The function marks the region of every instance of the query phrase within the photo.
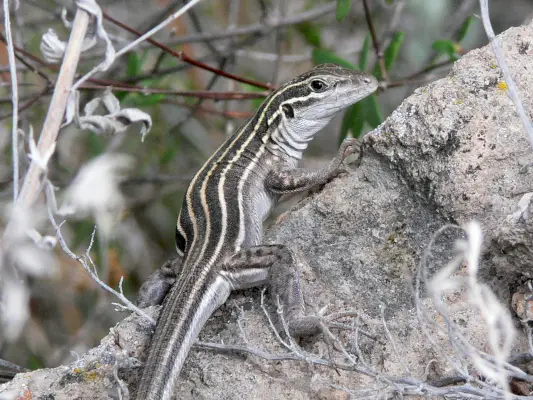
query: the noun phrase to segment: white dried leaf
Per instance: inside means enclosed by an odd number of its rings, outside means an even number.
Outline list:
[[[72,26],[72,22],[67,19],[67,9],[64,7],[63,6],[60,16],[62,21],[65,27],[70,29]]]
[[[47,250],[52,250],[57,244],[57,239],[56,237],[48,236],[42,236],[37,230],[33,229],[29,231],[28,230],[27,234],[40,249]]]
[[[115,113],[119,111],[120,111],[120,103],[118,99],[114,96],[110,88],[107,88],[102,97],[102,101],[105,106],[109,112],[110,113]]]
[[[83,215],[89,213],[93,215],[104,234],[108,235],[120,216],[125,204],[119,185],[125,176],[126,172],[132,168],[134,162],[132,157],[122,154],[104,154],[83,167],[67,190],[64,201],[58,212],[64,215],[78,213]]]
[[[26,208],[19,204],[3,211],[8,215],[6,219],[10,219],[12,228],[4,234],[2,245],[0,249],[0,259],[4,264],[2,268],[2,279],[0,279],[0,311],[4,336],[10,340],[16,339],[19,335],[28,316],[28,303],[29,293],[25,283],[25,276],[49,276],[57,271],[57,262],[54,254],[50,251],[51,245],[55,243],[55,238],[41,236],[36,229],[43,225],[46,215],[43,208],[36,207]]]
[[[11,228],[4,238],[10,243],[14,243],[18,241],[26,241],[28,237],[27,235],[29,231],[33,230],[43,225],[46,220],[46,215],[43,211],[36,208],[27,208],[19,204],[6,208],[4,212],[8,220],[12,221]]]
[[[77,7],[84,10],[93,16],[92,17],[81,47],[81,52],[84,52],[92,48],[96,45],[99,38],[106,42],[106,47],[105,58],[101,70],[107,70],[114,60],[116,53],[111,41],[103,27],[101,10],[95,0],[76,0]],[[61,41],[53,29],[49,29],[47,33],[42,38],[40,46],[41,51],[48,62],[58,62],[62,59],[68,42]],[[62,8],[61,17],[64,24],[68,28],[72,28],[72,23],[66,19],[66,9]]]
[[[46,61],[51,63],[55,63],[61,60],[66,49],[67,43],[60,40],[54,30],[50,28],[42,37],[40,45],[40,49]]]
[[[27,275],[36,276],[52,276],[57,270],[56,260],[49,251],[44,251],[31,241],[18,244],[12,253],[11,256],[17,269]]]
[[[97,97],[93,99],[86,104],[84,108],[84,112],[85,116],[92,116],[98,107],[102,102],[102,97],[104,96],[107,94],[108,89],[106,89],[103,96],[101,97]]]
[[[114,62],[116,52],[108,35],[103,26],[103,17],[101,9],[95,0],[77,0],[76,3],[77,7],[84,10],[93,16],[90,26],[88,30],[90,33],[89,37],[96,41],[96,37],[97,37],[105,41],[106,45],[105,57],[104,61],[100,66],[100,70],[104,71],[108,69],[110,65]]]
[[[90,130],[98,134],[108,135],[112,135],[123,132],[130,126],[137,123],[142,123],[141,132],[142,142],[146,135],[151,129],[152,123],[150,115],[136,108],[129,108],[120,110],[120,104],[118,100],[112,93],[108,87],[102,96],[94,99],[87,103],[84,108],[85,116],[77,116],[77,123],[80,128]],[[108,112],[106,115],[95,115],[94,113],[100,104],[104,105]]]
[[[129,126],[136,123],[142,123],[141,132],[141,139],[143,142],[145,137],[151,129],[152,124],[151,117],[146,113],[138,109],[134,108],[127,108],[129,109],[124,109],[112,115],[113,118],[120,122],[124,126],[124,130]]]
[[[10,279],[5,282],[2,288],[2,312],[1,314],[4,337],[11,341],[17,339],[21,332],[29,316],[28,301],[29,303],[29,292],[25,285],[18,280]]]
[[[144,112],[138,109],[124,109],[116,113],[109,114],[104,116],[100,115],[96,115],[81,117],[79,118],[78,123],[80,128],[90,130],[98,134],[108,135],[112,135],[123,132],[131,125],[135,123],[142,123],[141,132],[142,141],[151,128],[152,124],[150,116]]]
[[[62,127],[69,125],[78,116],[79,102],[79,92],[76,90],[72,91],[71,90],[67,99],[64,122],[63,121]]]
[[[56,259],[50,251],[55,245],[56,239],[51,237],[42,237],[36,229],[43,225],[46,220],[46,216],[44,210],[28,209],[19,205],[12,208],[10,211],[13,229],[10,230],[8,235],[4,238],[6,245],[3,250],[3,254],[5,258],[14,261],[13,266],[28,275],[50,275],[56,272]]]

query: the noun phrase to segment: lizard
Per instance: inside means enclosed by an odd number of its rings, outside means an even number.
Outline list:
[[[314,170],[297,167],[310,141],[340,111],[373,93],[379,87],[376,78],[369,74],[331,64],[322,64],[291,80],[269,95],[251,118],[221,145],[193,177],[184,195],[183,204],[177,220],[176,233],[177,258],[154,271],[141,286],[138,297],[139,306],[144,307],[162,303],[162,309],[151,341],[136,398],[140,400],[169,400],[172,396],[182,367],[189,351],[206,321],[217,308],[225,302],[231,291],[270,283],[272,295],[283,304],[284,315],[291,335],[300,336],[316,333],[321,329],[318,317],[306,314],[299,279],[299,262],[303,262],[294,249],[280,244],[262,244],[263,222],[283,194],[305,191],[326,182],[338,174],[347,156],[360,151],[359,141],[349,137],[342,142],[336,155],[324,168]]]

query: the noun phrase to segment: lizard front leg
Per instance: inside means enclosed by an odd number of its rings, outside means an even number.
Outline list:
[[[160,267],[150,274],[143,283],[140,288],[138,293],[136,302],[140,308],[144,308],[155,305],[161,305],[168,292],[174,283],[182,265],[182,256],[179,255],[174,258],[167,261]]]
[[[345,158],[351,154],[358,153],[361,157],[361,146],[359,140],[352,138],[348,138],[343,141],[335,157],[329,162],[327,166],[321,169],[311,169],[299,168],[274,170],[270,171],[265,180],[265,186],[272,192],[278,194],[284,194],[303,191],[310,189],[315,186],[325,183],[330,179],[338,174]]]
[[[270,284],[272,297],[275,305],[279,299],[283,307],[284,318],[287,324],[290,334],[298,337],[318,333],[322,330],[319,317],[306,315],[303,296],[300,286],[300,267],[305,261],[297,252],[284,245],[260,245],[254,247],[243,249],[225,261],[222,266],[222,271],[218,272],[230,283],[232,289],[243,289],[266,283]]]

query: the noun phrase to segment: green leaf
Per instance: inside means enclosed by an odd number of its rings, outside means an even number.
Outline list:
[[[432,47],[435,51],[441,54],[446,54],[452,57],[455,53],[455,44],[453,41],[449,40],[437,40],[433,42]]]
[[[356,106],[354,105],[353,105],[346,109],[346,110],[343,115],[340,132],[340,142],[342,142],[347,135],[349,131],[351,126],[352,114],[354,114],[352,109]]]
[[[385,49],[384,56],[385,66],[388,72],[396,59],[399,53],[399,51],[404,39],[404,32],[396,32],[387,48]]]
[[[303,36],[307,43],[314,47],[321,47],[321,36],[320,31],[315,25],[310,22],[302,22],[302,23],[295,25],[296,30]]]
[[[384,59],[385,68],[388,72],[396,59],[399,53],[400,48],[403,42],[404,36],[404,32],[396,32],[393,37],[390,43],[387,47],[384,52]],[[373,74],[378,80],[382,79],[382,76],[380,68],[379,63],[376,63]]]
[[[362,129],[364,125],[364,118],[362,117],[362,113],[360,109],[359,102],[347,108],[347,109],[344,113],[342,122],[341,126],[340,137],[340,142],[342,142],[347,136],[351,130],[353,137],[358,137],[361,133]]]
[[[313,49],[312,56],[313,61],[315,65],[329,63],[333,63],[341,66],[345,68],[357,70],[357,66],[349,62],[338,56],[331,51],[326,49],[322,49],[316,48],[318,49]]]
[[[368,124],[371,128],[375,128],[381,123],[383,119],[376,96],[373,95],[351,106],[345,111],[341,125],[340,138],[341,142],[351,131],[353,137],[357,138],[360,137],[363,131],[365,124]]]
[[[359,57],[359,61],[358,66],[361,71],[365,71],[367,67],[369,51],[370,47],[370,33],[365,39],[363,43],[362,49],[361,49]]]
[[[131,93],[127,98],[127,102],[135,106],[151,106],[160,103],[165,97],[165,95],[160,93],[145,95],[141,93]]]
[[[31,370],[39,369],[43,368],[47,365],[46,364],[41,358],[36,355],[32,354],[30,354],[26,362],[26,367],[27,367]]]
[[[346,17],[349,12],[351,5],[352,0],[337,0],[336,15],[337,21],[341,21]]]
[[[362,101],[366,118],[366,122],[367,121],[371,128],[375,128],[383,122],[383,117],[380,110],[376,95],[372,95]]]
[[[166,165],[171,161],[175,159],[178,148],[177,146],[167,146],[169,147],[165,147],[165,151],[161,154],[160,159],[160,164],[162,165]]]
[[[468,16],[459,29],[459,30],[457,34],[457,42],[459,43],[463,41],[469,30],[474,20],[473,16]]]
[[[126,70],[126,73],[128,77],[132,77],[136,76],[140,74],[142,65],[141,66],[141,61],[139,57],[136,52],[130,52],[132,53],[128,53],[128,58]]]

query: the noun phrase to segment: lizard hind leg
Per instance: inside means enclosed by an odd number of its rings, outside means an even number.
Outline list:
[[[178,256],[165,262],[164,264],[149,275],[142,284],[138,292],[136,303],[141,308],[143,308],[161,304],[172,286],[175,282],[178,273],[181,268],[182,260],[182,256]]]
[[[225,261],[222,266],[221,275],[230,282],[232,289],[243,289],[267,283],[271,285],[271,292],[274,304],[278,305],[278,300],[283,309],[283,318],[287,325],[290,334],[297,337],[315,334],[322,331],[320,317],[306,314],[302,291],[300,285],[300,267],[306,260],[296,251],[284,245],[260,245],[249,248],[240,251]]]

